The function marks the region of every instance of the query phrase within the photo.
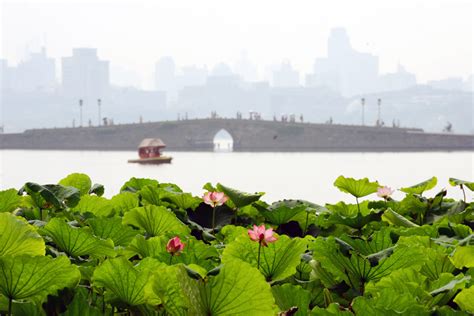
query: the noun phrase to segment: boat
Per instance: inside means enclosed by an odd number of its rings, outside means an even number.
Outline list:
[[[146,138],[141,141],[138,147],[138,151],[139,159],[129,159],[128,161],[129,163],[152,164],[156,164],[171,163],[172,157],[166,156],[162,156],[161,149],[166,147],[166,145],[161,139],[157,138]]]

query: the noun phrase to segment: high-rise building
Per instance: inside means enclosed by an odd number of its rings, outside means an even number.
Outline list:
[[[176,72],[176,67],[174,61],[172,57],[167,56],[162,58],[156,63],[155,70],[155,86],[157,90],[165,91],[174,90],[176,84],[175,80]]]
[[[455,90],[459,90],[457,91],[463,90],[464,86],[463,79],[460,77],[452,77],[448,78],[444,78],[446,79],[428,81],[428,85],[434,88],[444,90],[448,90],[452,91]]]
[[[415,74],[409,73],[403,66],[399,64],[398,67],[397,72],[393,73],[384,74],[379,77],[379,91],[383,92],[384,91],[390,91],[403,90],[415,86],[417,83]]]
[[[64,95],[80,99],[94,99],[101,98],[108,93],[110,87],[109,70],[109,61],[100,60],[97,55],[97,49],[93,48],[74,48],[72,57],[62,57],[62,87]]]
[[[358,52],[353,49],[350,43],[349,36],[344,28],[336,28],[332,30],[328,40],[328,53],[326,58],[317,58],[314,65],[314,73],[306,77],[306,84],[309,86],[325,86],[340,93],[345,96],[349,96],[366,93],[375,92],[377,88],[378,72],[378,57],[367,53]]]
[[[0,86],[2,91],[6,91],[11,89],[11,69],[8,65],[8,61],[4,59],[0,59]]]
[[[299,72],[293,69],[289,61],[285,61],[280,65],[279,69],[274,70],[272,76],[272,85],[275,87],[295,87],[299,86],[300,82],[299,77]]]
[[[257,81],[257,68],[249,59],[246,52],[244,51],[241,55],[240,59],[235,63],[234,68],[234,72],[239,75],[242,79],[244,81],[250,82],[254,82]]]
[[[53,58],[48,58],[46,54],[46,49],[43,47],[40,52],[30,54],[27,60],[22,61],[15,67],[10,68],[9,73],[9,83],[11,90],[18,92],[52,92],[56,87],[55,62]]]

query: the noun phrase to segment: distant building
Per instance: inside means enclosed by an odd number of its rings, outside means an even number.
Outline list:
[[[240,59],[235,63],[234,68],[234,72],[240,76],[243,81],[252,82],[258,81],[257,80],[257,68],[249,59],[246,53],[247,52],[242,52]]]
[[[45,48],[43,47],[40,52],[30,54],[27,60],[22,61],[15,67],[9,67],[6,61],[2,61],[2,88],[18,92],[30,93],[33,92],[52,92],[56,89],[55,60],[47,57]]]
[[[296,87],[300,85],[299,72],[293,69],[289,61],[284,61],[279,68],[273,71],[272,85],[275,87]]]
[[[12,71],[11,67],[8,66],[8,61],[4,59],[0,59],[0,86],[2,91],[6,91],[11,89],[11,85],[12,77],[11,73]]]
[[[93,48],[74,48],[72,57],[62,57],[62,89],[65,96],[72,97],[78,99],[89,99],[94,100],[102,97],[108,93],[110,87],[109,74],[109,61],[98,60],[97,49]]]
[[[396,73],[390,73],[379,76],[379,91],[383,92],[384,91],[392,91],[403,90],[415,86],[417,83],[415,75],[406,71],[404,67],[398,64],[398,68]]]
[[[466,81],[465,80],[463,89],[466,91],[470,91],[474,92],[474,75],[470,75]]]
[[[201,86],[205,84],[208,76],[208,71],[206,67],[186,66],[181,68],[179,73],[176,79],[178,90],[179,90],[185,87],[194,86]]]
[[[155,88],[160,91],[166,92],[168,101],[175,99],[177,91],[176,80],[176,68],[175,63],[172,57],[166,56],[168,57],[163,57],[156,63],[155,70]]]
[[[313,74],[307,76],[306,83],[309,86],[325,86],[346,96],[350,96],[360,94],[373,92],[377,90],[378,68],[378,57],[367,53],[361,53],[354,50],[351,46],[349,38],[344,28],[334,28],[331,32],[328,42],[328,53],[326,58],[317,58],[314,65],[314,70]]]
[[[427,84],[432,87],[437,89],[448,90],[463,90],[464,82],[463,84],[463,79],[460,77],[454,77],[450,78],[445,78],[447,79],[428,81],[428,83]]]

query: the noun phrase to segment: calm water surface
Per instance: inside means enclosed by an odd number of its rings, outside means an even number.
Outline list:
[[[172,182],[178,184],[183,190],[199,195],[203,194],[202,186],[207,182],[220,183],[249,192],[261,191],[266,192],[264,199],[269,202],[285,198],[296,198],[309,200],[321,204],[341,200],[352,201],[349,197],[331,185],[339,175],[343,175],[357,178],[366,177],[393,188],[398,188],[415,184],[434,175],[438,177],[438,189],[446,187],[450,197],[461,198],[460,190],[452,187],[447,183],[449,176],[473,181],[474,153],[470,152],[442,153],[220,153],[166,152],[174,158],[171,165],[143,165],[126,163],[128,159],[137,157],[135,152],[66,151],[44,151],[0,150],[0,189],[19,188],[26,182],[30,181],[43,184],[56,182],[70,173],[79,172],[88,174],[94,182],[103,184],[106,189],[105,195],[109,197],[118,193],[122,184],[132,177],[141,177],[154,178],[161,182]],[[399,198],[404,195],[398,191],[394,198]]]

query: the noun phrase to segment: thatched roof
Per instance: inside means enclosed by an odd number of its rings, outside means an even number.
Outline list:
[[[160,139],[158,138],[145,138],[147,139],[143,139],[139,145],[138,148],[149,147],[166,147],[165,143]]]

